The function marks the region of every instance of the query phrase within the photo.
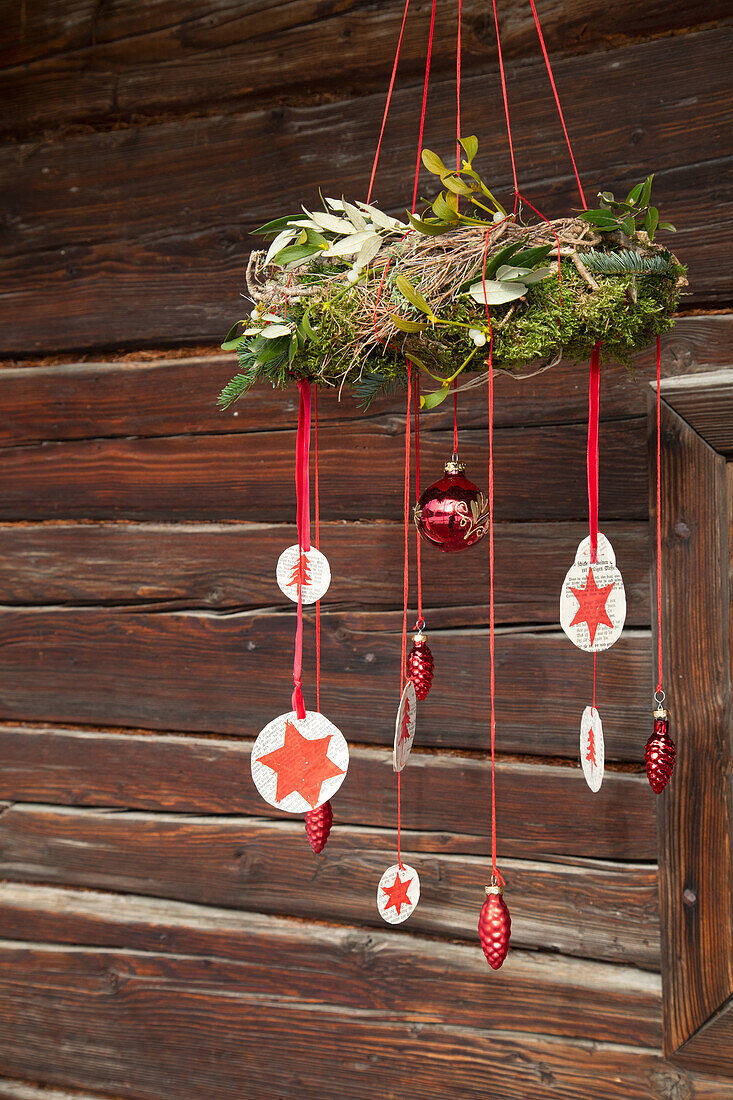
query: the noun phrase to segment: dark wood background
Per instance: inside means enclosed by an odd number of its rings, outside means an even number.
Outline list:
[[[347,400],[321,397],[322,544],[335,570],[323,617],[323,708],[352,742],[352,769],[335,803],[337,823],[323,857],[312,857],[300,821],[271,813],[250,785],[248,752],[259,727],[288,706],[294,616],[274,584],[274,559],[292,540],[295,395],[262,389],[224,415],[214,401],[234,362],[213,349],[240,309],[250,228],[323,192],[364,194],[402,3],[287,2],[27,0],[4,6],[0,63],[0,354],[0,876],[0,1097],[9,1100],[369,1100],[376,1096],[709,1100],[733,1097],[733,1084],[662,1060],[655,808],[640,762],[650,725],[651,657],[645,388],[654,364],[603,370],[600,513],[626,579],[630,610],[623,640],[599,661],[599,703],[606,723],[607,775],[599,795],[588,792],[577,765],[578,715],[589,699],[592,664],[557,628],[558,587],[586,526],[585,459],[586,367],[564,366],[530,382],[497,382],[498,779],[500,854],[513,921],[513,951],[500,973],[489,972],[477,944],[476,923],[489,863],[486,553],[480,548],[456,560],[424,552],[426,606],[437,670],[404,786],[405,855],[420,871],[424,898],[408,924],[390,930],[377,917],[374,887],[395,852],[395,787],[387,750],[396,699],[401,615],[401,401],[382,400],[364,416]],[[717,370],[733,360],[730,24],[729,2],[546,0],[538,3],[586,190],[627,186],[653,170],[660,207],[679,229],[674,246],[689,264],[691,284],[676,331],[664,341],[665,374]],[[551,215],[577,202],[527,2],[500,2],[522,190]],[[464,131],[480,135],[483,170],[504,194],[510,183],[489,4],[464,0]],[[430,3],[417,0],[411,10],[376,195],[387,209],[407,202]],[[448,155],[453,124],[455,4],[441,0],[425,142]],[[486,484],[486,401],[480,393],[462,401],[462,449],[474,479]],[[450,415],[439,411],[423,421],[423,478],[437,476],[450,447]]]

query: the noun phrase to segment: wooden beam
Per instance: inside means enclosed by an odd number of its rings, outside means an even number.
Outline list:
[[[665,402],[700,435],[711,448],[730,460],[733,456],[733,350],[728,360],[731,365],[727,369],[705,372],[698,375],[662,379],[661,390]]]
[[[714,1064],[719,1071],[733,1070],[733,1061],[720,1056],[715,1018],[733,993],[733,930],[729,792],[731,716],[728,577],[729,557],[725,463],[684,420],[663,402],[662,509],[663,537],[663,646],[672,738],[677,742],[678,761],[668,788],[658,801],[664,995],[664,1051],[669,1057],[678,1054],[701,1066]],[[650,398],[650,443],[654,444],[653,402]],[[652,527],[656,512],[652,490]],[[694,1050],[685,1046],[695,1036]]]
[[[0,727],[0,755],[3,760],[3,794],[8,800],[158,810],[189,813],[285,816],[262,802],[251,781],[249,771],[250,742],[214,738]],[[499,760],[497,782],[501,812],[499,826],[501,855],[523,858],[530,849],[535,858],[559,853],[601,859],[640,861],[654,859],[653,807],[643,775],[608,771],[600,792],[591,796],[578,768]],[[460,804],[460,831],[465,835],[484,838],[490,834],[490,814],[487,810],[488,775],[486,758],[413,751],[403,785],[403,824],[406,829],[453,832],[457,824],[456,811]],[[395,823],[395,792],[389,752],[352,746],[348,777],[334,802],[339,823],[362,824],[392,829]]]
[[[394,831],[339,825],[339,804],[335,802],[336,821],[324,854],[316,859],[309,850],[301,817],[280,822],[241,817],[190,816],[144,812],[135,813],[17,804],[0,815],[0,874],[6,879],[112,891],[298,918],[384,927],[374,903],[376,883],[394,859]],[[513,947],[552,952],[659,970],[659,929],[656,866],[586,860],[567,865],[523,859],[501,860],[511,907]],[[410,931],[476,942],[476,927],[488,866],[485,856],[460,855],[466,838],[404,830],[401,854],[420,874],[422,897],[410,921]],[[56,941],[65,938],[66,905],[61,914],[62,932],[50,918],[32,912],[38,887],[13,888],[10,898],[26,898],[18,911],[9,903],[8,888],[0,886],[0,933],[7,938]],[[149,942],[119,939],[113,944],[151,949]],[[108,943],[77,930],[77,943]],[[49,914],[40,892],[42,913]]]

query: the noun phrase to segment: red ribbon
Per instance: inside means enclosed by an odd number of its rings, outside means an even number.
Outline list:
[[[589,408],[587,450],[587,472],[590,539],[590,562],[597,562],[598,526],[599,474],[599,410],[600,388],[600,342],[594,346],[591,355],[589,381]]]
[[[308,379],[303,379],[298,382],[299,394],[299,409],[296,445],[296,469],[295,473],[296,495],[296,514],[298,534],[299,559],[305,551],[310,550],[310,525],[309,470],[311,420],[311,387]],[[302,584],[298,592],[297,617],[293,671],[294,688],[291,702],[298,719],[304,719],[306,713],[303,699],[301,678],[302,674],[303,613],[302,598]]]

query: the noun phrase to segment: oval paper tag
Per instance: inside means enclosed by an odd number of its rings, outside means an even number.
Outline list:
[[[420,895],[420,884],[417,872],[408,865],[395,864],[386,870],[380,880],[377,890],[377,907],[380,914],[387,923],[394,924],[402,923],[409,917],[418,903]]]
[[[263,799],[271,805],[285,812],[299,814],[316,808],[334,796],[341,785],[348,769],[349,755],[347,742],[338,728],[319,712],[307,711],[304,719],[298,719],[294,710],[277,717],[265,726],[256,739],[251,756],[251,769],[253,781]]]
[[[406,764],[410,754],[415,735],[417,704],[416,692],[413,681],[408,681],[403,691],[395,722],[395,732],[393,752],[393,767],[395,772],[400,772]]]
[[[578,548],[578,556],[564,579],[560,600],[560,621],[563,630],[577,647],[587,652],[597,652],[610,648],[621,634],[626,616],[626,598],[622,576],[615,564],[615,556],[608,540],[599,533],[599,560],[592,564],[589,561],[589,540],[583,540]],[[600,558],[602,547],[608,556]]]
[[[294,544],[281,552],[276,569],[276,577],[278,585],[283,593],[294,602],[298,602],[299,587],[302,589],[302,604],[314,604],[323,597],[329,588],[331,577],[330,565],[325,555],[314,547],[301,553],[298,544]]]
[[[593,707],[586,707],[583,712],[580,728],[580,758],[586,782],[591,791],[596,792],[601,788],[604,772],[604,740],[602,723],[598,709]]]

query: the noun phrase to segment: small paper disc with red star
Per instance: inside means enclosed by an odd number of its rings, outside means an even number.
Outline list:
[[[349,755],[347,742],[338,728],[319,712],[307,711],[304,719],[298,719],[294,710],[277,717],[264,727],[256,739],[251,756],[251,769],[253,781],[263,799],[271,805],[288,813],[300,814],[316,808],[333,797],[341,785],[348,769]]]
[[[560,597],[560,621],[563,630],[577,647],[587,652],[595,652],[607,649],[616,642],[622,631],[626,615],[626,599],[622,576],[617,567],[609,560],[592,563],[586,562],[576,562],[566,574]]]
[[[386,870],[380,880],[377,890],[377,905],[379,913],[386,922],[392,924],[402,923],[409,917],[418,903],[420,895],[420,886],[418,874],[413,868],[405,864],[395,864]]]
[[[294,602],[298,603],[299,587],[302,591],[302,604],[314,604],[323,597],[329,588],[331,577],[330,565],[325,555],[314,547],[301,552],[298,544],[294,544],[283,551],[279,557],[276,569],[276,577],[278,585],[283,593]]]
[[[408,680],[403,691],[396,718],[393,754],[393,767],[395,772],[400,772],[406,764],[410,754],[415,735],[417,704],[416,690],[413,682]]]
[[[604,740],[602,723],[598,709],[594,707],[586,707],[583,712],[580,728],[580,758],[586,782],[591,791],[596,792],[601,788],[604,772]]]

